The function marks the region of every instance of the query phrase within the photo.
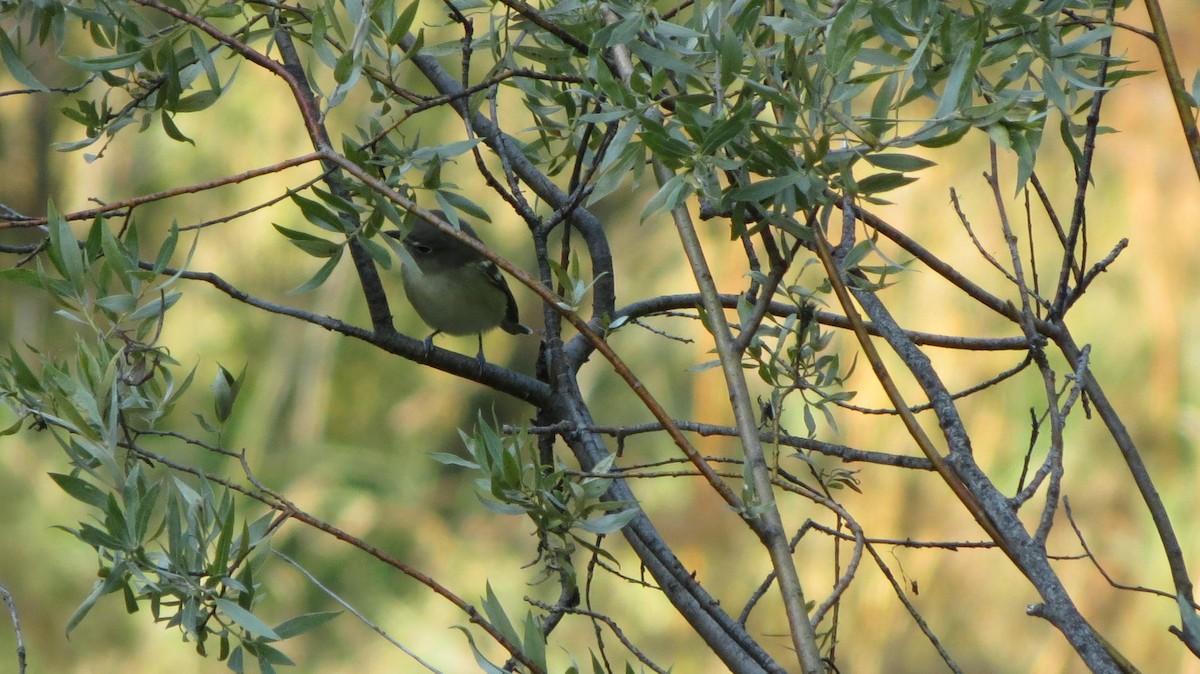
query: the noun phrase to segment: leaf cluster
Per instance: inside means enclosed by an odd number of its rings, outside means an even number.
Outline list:
[[[618,531],[638,513],[636,505],[628,501],[603,499],[613,479],[604,475],[612,469],[613,456],[583,476],[558,462],[553,467],[541,465],[534,455],[535,448],[526,435],[502,435],[480,417],[474,434],[462,434],[469,459],[446,453],[435,454],[434,458],[445,464],[461,466],[477,473],[476,493],[486,507],[500,514],[525,516],[531,520],[539,536],[539,557],[544,563],[544,578],[561,577],[571,588],[576,586],[572,559],[577,545],[615,562],[610,553],[584,538],[585,534],[601,537]]]

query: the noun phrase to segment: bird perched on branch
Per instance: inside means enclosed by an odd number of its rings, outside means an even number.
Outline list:
[[[439,333],[458,335],[477,334],[479,341],[478,361],[483,362],[482,333],[497,327],[512,335],[531,334],[531,329],[520,323],[516,301],[503,275],[495,264],[470,247],[426,220],[419,218],[407,236],[396,230],[384,233],[399,240],[411,258],[403,262],[401,270],[406,296],[422,320],[435,331],[425,340],[427,350],[431,346],[433,337]],[[460,220],[459,229],[477,240],[482,240],[467,223]],[[439,220],[451,222],[443,211],[431,211]]]

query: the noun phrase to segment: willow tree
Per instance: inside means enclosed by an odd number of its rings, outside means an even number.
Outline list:
[[[1093,565],[1053,566],[1054,555],[1085,554],[1102,527],[1049,544],[1065,527],[1067,430],[1087,410],[1112,438],[1093,460],[1133,475],[1127,498],[1150,513],[1172,575],[1162,601],[1178,606],[1179,626],[1157,625],[1155,638],[1196,651],[1199,638],[1187,562],[1154,483],[1089,359],[1105,335],[1076,336],[1066,319],[1126,244],[1089,241],[1087,209],[1106,93],[1133,73],[1113,51],[1124,7],[1098,1],[947,3],[926,0],[658,3],[193,2],[189,0],[112,0],[97,2],[3,2],[0,51],[9,74],[1,104],[53,97],[74,134],[56,149],[87,156],[95,173],[111,176],[120,138],[149,133],[177,143],[112,180],[120,194],[90,193],[93,202],[53,200],[41,215],[4,207],[4,283],[30,286],[54,302],[57,326],[74,334],[72,349],[14,344],[1,359],[0,394],[14,413],[9,433],[48,435],[62,449],[61,470],[49,477],[90,513],[69,531],[97,554],[100,579],[66,623],[69,631],[115,592],[237,672],[289,663],[280,641],[324,626],[336,604],[275,623],[262,600],[280,572],[275,543],[308,526],[346,545],[345,568],[409,576],[461,611],[461,648],[485,671],[665,671],[653,637],[630,628],[640,604],[607,600],[630,586],[666,601],[692,629],[686,648],[708,650],[732,672],[833,671],[867,625],[865,615],[838,610],[871,565],[880,569],[931,652],[957,671],[955,653],[979,647],[940,640],[888,563],[887,546],[979,547],[1010,565],[1039,598],[1033,605],[997,604],[991,611],[1038,616],[1095,672],[1129,669],[1117,646],[1082,614],[1062,574],[1097,575]],[[369,359],[404,359],[520,402],[527,413],[479,415],[458,453],[437,453],[449,473],[468,471],[483,502],[501,515],[523,514],[536,532],[525,549],[541,580],[525,604],[502,601],[490,587],[479,601],[388,545],[340,528],[257,476],[269,447],[240,445],[230,423],[261,353],[245,353],[248,369],[218,367],[209,401],[189,390],[196,371],[175,361],[163,327],[185,324],[204,330],[204,318],[172,307],[202,286],[277,321],[369,346]],[[541,340],[536,352],[485,360],[441,337],[428,346],[408,307],[387,275],[405,256],[388,231],[406,232],[419,217],[457,235],[507,274]],[[994,197],[991,212],[969,212],[955,198],[939,217],[953,225],[916,230],[879,213],[955,145],[985,137],[992,161],[982,184]],[[847,463],[879,472],[928,474],[923,499],[974,521],[973,541],[914,540],[908,531],[866,531],[856,510],[872,507],[871,489]],[[683,475],[702,487],[695,500],[733,520],[744,535],[719,572],[703,575],[683,562],[646,495]],[[681,334],[697,335],[709,356],[673,381],[688,390],[704,370],[719,370],[723,412],[687,420],[647,381],[661,376],[627,357],[689,348]],[[1002,444],[1009,465],[1024,465],[1015,485],[973,452],[980,439],[961,407],[979,399],[1000,401],[1028,391],[1025,437]],[[899,320],[893,306],[916,270],[942,278],[959,296],[950,311],[987,315],[974,335],[939,334],[937,321]],[[289,295],[236,284],[205,265],[230,245],[254,246],[275,237],[292,251],[258,258],[284,275],[305,274]],[[622,259],[647,252],[632,241],[669,227],[677,235],[654,251],[693,291],[666,295],[622,276]],[[1009,366],[964,388],[951,388],[935,354],[948,350],[1008,355]],[[143,191],[147,176],[194,147],[218,147],[222,170]],[[304,300],[345,269],[356,279],[358,310],[328,316]],[[885,448],[854,446],[838,431],[883,414],[892,428]],[[305,141],[303,152],[224,142],[244,125]],[[1192,119],[1160,18],[1153,30],[1185,128]],[[636,408],[602,411],[583,379],[625,385]],[[284,97],[290,105],[232,112],[222,101],[246,90]],[[885,410],[856,405],[852,371],[885,399]],[[959,259],[934,252],[946,236],[973,241],[978,251]],[[408,633],[397,644],[425,668],[444,667]],[[741,574],[758,589],[719,595],[712,576]],[[251,200],[225,199],[223,187],[270,180]],[[1043,171],[1074,174],[1061,194],[1042,182]],[[466,238],[452,223],[469,220],[496,249]],[[275,459],[271,473],[303,474],[306,465]],[[986,624],[969,599],[955,621]],[[1037,161],[1050,147],[1067,150],[1048,169]],[[203,202],[204,216],[174,203]]]

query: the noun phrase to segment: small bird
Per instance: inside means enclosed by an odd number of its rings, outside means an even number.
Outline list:
[[[458,335],[477,334],[479,341],[478,360],[483,363],[482,333],[498,326],[510,335],[531,334],[531,329],[519,322],[518,306],[508,284],[496,265],[468,246],[424,219],[418,218],[411,231],[402,237],[399,231],[384,232],[399,240],[412,258],[402,264],[401,273],[406,295],[418,314],[434,331],[425,341],[427,349],[432,348],[432,338],[439,333]],[[460,221],[461,230],[476,240],[482,240],[466,222]],[[431,212],[442,221],[450,221],[442,211]]]

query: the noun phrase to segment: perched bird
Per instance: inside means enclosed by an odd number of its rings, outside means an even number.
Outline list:
[[[510,334],[531,334],[531,329],[520,323],[516,301],[505,279],[496,265],[465,244],[419,217],[411,231],[402,237],[400,231],[389,231],[384,233],[400,240],[412,259],[402,264],[401,275],[407,297],[418,314],[434,331],[425,341],[427,349],[431,347],[433,337],[439,333],[458,335],[477,334],[479,339],[478,361],[483,362],[482,333],[498,327]],[[460,230],[480,241],[475,231],[460,219]],[[441,220],[451,222],[442,211],[431,211]]]

